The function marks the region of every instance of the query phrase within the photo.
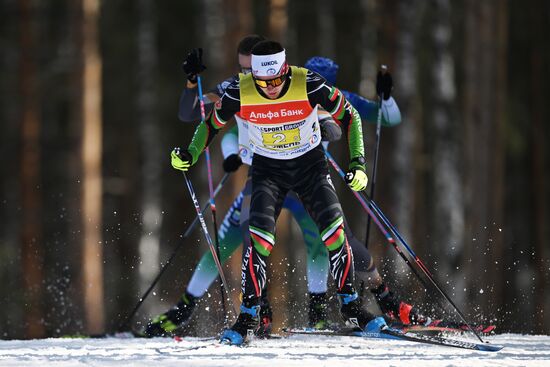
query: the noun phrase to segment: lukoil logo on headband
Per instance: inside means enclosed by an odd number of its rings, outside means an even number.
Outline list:
[[[252,72],[253,76],[269,76],[276,75],[280,71],[286,60],[285,52],[284,50],[278,53],[267,55],[258,55],[252,54],[251,60]]]

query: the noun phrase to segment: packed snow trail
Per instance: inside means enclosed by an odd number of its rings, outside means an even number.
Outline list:
[[[505,334],[488,337],[489,342],[505,346],[503,350],[493,353],[482,352],[401,341],[334,336],[305,336],[297,335],[282,339],[254,340],[246,347],[240,347],[220,345],[216,339],[194,338],[183,338],[180,342],[167,338],[143,339],[138,338],[126,339],[111,338],[103,339],[57,339],[0,341],[0,366],[177,366],[290,366],[341,367],[360,366],[364,367],[383,366],[429,367],[434,366],[532,366],[543,367],[550,366],[550,336],[532,336],[513,334]]]

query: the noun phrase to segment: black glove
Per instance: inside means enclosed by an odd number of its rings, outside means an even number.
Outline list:
[[[377,75],[376,86],[376,91],[378,96],[382,96],[383,100],[387,100],[390,98],[391,92],[393,88],[393,83],[392,78],[390,73],[386,71],[379,71]]]
[[[322,141],[332,142],[341,139],[342,131],[340,127],[334,120],[331,116],[327,118],[321,118],[319,121]]]
[[[206,69],[206,67],[202,61],[202,55],[203,51],[202,48],[194,48],[189,53],[186,58],[182,65],[183,70],[187,75],[188,80],[196,84],[197,79],[197,75]]]
[[[228,157],[224,159],[223,164],[223,168],[225,172],[230,173],[236,171],[243,163],[239,155],[237,154],[232,154],[228,156]]]

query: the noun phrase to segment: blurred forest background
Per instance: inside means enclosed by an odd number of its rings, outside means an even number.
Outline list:
[[[380,63],[387,64],[394,79],[394,95],[403,115],[403,124],[382,130],[376,201],[470,321],[495,323],[501,332],[550,333],[549,163],[550,117],[550,2],[540,0],[392,1],[370,0],[188,0],[184,1],[122,0],[0,0],[0,122],[0,261],[0,338],[29,338],[114,330],[125,319],[178,244],[195,213],[182,176],[170,167],[169,154],[173,146],[186,146],[196,125],[180,123],[177,118],[178,98],[186,80],[180,65],[190,48],[203,47],[207,70],[202,78],[206,90],[237,71],[236,44],[242,36],[255,32],[284,43],[290,63],[301,65],[314,54],[333,58],[340,66],[338,86],[375,100],[375,76]],[[303,241],[294,220],[283,211],[278,223],[278,243],[271,257],[271,295],[275,310],[275,326],[305,324],[307,316]],[[197,227],[134,318],[132,325],[139,330],[147,319],[175,304],[207,244]],[[432,291],[426,292],[373,225],[369,245],[391,286],[407,299],[438,315],[441,311]],[[222,329],[219,286],[214,284],[190,327],[190,334]],[[357,238],[365,239],[366,215],[336,174],[332,175]],[[217,201],[218,223],[244,182],[245,168],[233,175]],[[189,174],[202,204],[208,201],[206,170],[203,157]],[[225,266],[238,303],[240,255]],[[370,170],[374,154],[376,125],[363,123]],[[218,137],[212,145],[215,182],[223,176]],[[341,141],[330,148],[342,166],[347,166],[346,143]]]

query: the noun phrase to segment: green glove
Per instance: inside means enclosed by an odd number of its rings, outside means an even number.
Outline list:
[[[171,153],[171,163],[173,168],[181,171],[186,172],[192,164],[192,157],[190,153],[186,150],[182,150],[179,148],[174,148]]]
[[[352,190],[357,191],[362,191],[366,189],[368,182],[368,178],[366,174],[363,170],[357,169],[351,169],[346,175],[346,181],[348,185]]]

